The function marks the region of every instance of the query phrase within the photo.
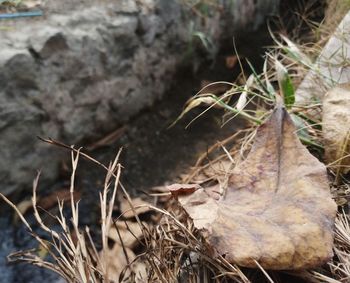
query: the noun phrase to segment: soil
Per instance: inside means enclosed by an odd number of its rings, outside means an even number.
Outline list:
[[[238,62],[232,70],[226,67],[226,58],[233,55],[233,49],[224,48],[213,62],[207,62],[200,66],[197,72],[186,66],[180,68],[175,79],[170,85],[169,91],[164,95],[163,99],[141,113],[125,126],[125,130],[118,140],[111,146],[101,148],[88,154],[107,165],[114,157],[118,150],[122,147],[121,163],[124,167],[122,174],[122,180],[131,194],[137,194],[152,187],[178,181],[180,175],[186,173],[195,163],[198,157],[205,152],[213,144],[235,133],[244,126],[245,121],[237,118],[222,126],[222,117],[225,112],[221,109],[213,109],[197,119],[188,127],[189,122],[206,109],[206,105],[193,110],[171,128],[169,127],[181,113],[187,100],[199,91],[204,81],[209,82],[224,81],[231,82],[235,81],[240,73],[240,68]],[[251,62],[259,69],[263,62],[262,57],[264,47],[271,43],[265,29],[236,39],[238,50],[242,51],[240,55]],[[89,185],[95,182],[97,186],[101,184],[105,172],[96,166],[91,166],[91,162],[82,162],[80,171],[88,180]],[[250,70],[244,60],[243,66],[248,74]],[[233,46],[231,41],[223,46]],[[91,142],[84,145],[89,146]]]
[[[212,110],[195,121],[187,128],[188,123],[205,109],[205,106],[194,110],[172,127],[168,128],[180,114],[188,98],[195,94],[200,87],[200,80],[196,79],[189,68],[185,68],[179,71],[176,81],[171,87],[164,100],[158,102],[152,107],[145,110],[125,126],[125,130],[119,140],[110,147],[106,147],[90,152],[94,157],[106,164],[114,157],[119,148],[123,147],[121,162],[124,166],[122,180],[132,194],[138,194],[138,191],[169,182],[175,182],[179,176],[189,170],[199,156],[212,144],[234,133],[242,127],[243,121],[236,119],[221,128],[222,110]],[[232,81],[231,72],[218,68],[222,63],[221,59],[214,68],[202,72],[199,77],[207,81],[216,81],[224,78],[228,81]],[[81,171],[86,171],[90,168],[89,173],[87,177],[93,180],[100,179],[102,173],[100,169],[84,163]],[[210,70],[215,71],[210,76]]]

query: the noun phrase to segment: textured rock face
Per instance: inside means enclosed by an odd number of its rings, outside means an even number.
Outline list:
[[[189,45],[193,40],[193,30],[202,32],[216,42],[222,37],[244,27],[255,27],[263,21],[264,16],[277,9],[278,1],[239,1],[232,7],[232,1],[221,1],[222,8],[212,12],[205,21],[195,17],[187,6],[180,1],[156,0],[138,1],[134,0],[112,1],[93,1],[89,0],[65,1],[48,1],[44,6],[45,16],[41,18],[1,22],[7,28],[0,30],[0,174],[1,185],[0,191],[6,194],[22,187],[28,187],[35,174],[35,170],[43,168],[43,178],[49,180],[55,179],[60,158],[59,154],[37,140],[36,136],[51,137],[72,144],[98,137],[122,124],[143,108],[150,105],[161,96],[170,84],[178,63],[182,60]]]
[[[340,84],[349,83],[350,81],[350,65],[347,63],[350,57],[350,10],[345,16],[336,29],[323,49],[320,55],[317,59],[312,69],[309,71],[300,85],[296,93],[296,101],[301,104],[306,104],[315,98],[322,100],[327,91]]]

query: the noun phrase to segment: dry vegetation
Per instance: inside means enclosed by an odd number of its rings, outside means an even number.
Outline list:
[[[59,200],[59,215],[53,217],[61,227],[60,231],[53,230],[44,223],[37,206],[36,193],[39,177],[34,181],[32,202],[35,217],[42,230],[48,234],[45,240],[34,232],[18,208],[2,196],[15,210],[32,235],[46,252],[43,254],[35,250],[18,252],[9,256],[10,261],[22,261],[53,270],[69,282],[212,282],[295,282],[299,277],[309,282],[348,282],[350,274],[350,219],[346,212],[348,195],[350,188],[348,176],[333,167],[329,167],[330,186],[340,209],[334,226],[335,234],[334,258],[327,264],[316,270],[277,272],[266,271],[257,263],[256,269],[241,268],[231,264],[221,256],[215,258],[211,256],[211,249],[182,208],[179,207],[167,188],[155,188],[152,195],[155,205],[143,201],[137,203],[131,198],[120,182],[121,166],[118,162],[118,157],[107,167],[78,150],[70,147],[72,154],[72,174],[70,192],[71,196],[69,204],[73,219],[66,219],[64,211],[64,203]],[[223,191],[226,187],[230,173],[235,166],[245,159],[250,150],[258,127],[271,112],[279,92],[283,95],[286,106],[298,129],[298,135],[305,145],[322,160],[324,150],[321,122],[322,105],[320,101],[315,100],[307,105],[299,105],[295,103],[295,89],[306,72],[313,68],[312,62],[330,33],[328,28],[318,27],[317,34],[319,40],[312,45],[297,45],[285,36],[275,37],[275,46],[265,57],[263,72],[259,75],[252,66],[252,75],[247,77],[243,73],[239,81],[245,83],[229,83],[232,89],[220,96],[202,91],[188,102],[183,114],[200,105],[208,105],[202,115],[213,107],[219,107],[225,110],[224,123],[238,115],[249,121],[247,128],[214,145],[199,158],[192,171],[183,177],[183,184],[218,184]],[[102,236],[95,240],[88,227],[79,227],[79,203],[74,200],[74,178],[80,155],[91,160],[106,169],[106,178],[100,195],[101,217],[100,233],[93,233]],[[344,14],[344,6],[349,5],[348,1],[330,1],[328,14],[337,15],[333,17],[327,16],[328,27],[332,30]],[[127,208],[120,216],[116,217],[114,210],[121,205],[123,199]],[[151,215],[146,223],[141,218],[142,213]],[[340,176],[341,181],[335,182],[335,176]],[[48,141],[57,145],[63,145],[52,141]],[[235,103],[233,97],[239,96]]]

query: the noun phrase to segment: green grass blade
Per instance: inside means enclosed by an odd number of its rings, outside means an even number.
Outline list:
[[[280,90],[283,96],[285,106],[289,109],[294,105],[295,101],[295,92],[293,84],[291,79],[286,68],[276,59],[275,60],[275,67],[276,69],[278,82]]]

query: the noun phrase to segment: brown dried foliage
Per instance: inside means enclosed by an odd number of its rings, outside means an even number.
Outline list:
[[[200,229],[210,246],[220,255],[224,255],[228,262],[248,267],[257,267],[257,263],[264,268],[277,270],[286,269],[301,269],[310,268],[324,264],[332,257],[333,237],[333,226],[336,213],[336,204],[331,198],[325,166],[309,153],[307,149],[303,146],[294,132],[295,128],[291,119],[285,108],[277,107],[267,122],[259,127],[253,148],[245,161],[236,166],[230,175],[227,190],[218,201],[212,199],[205,189],[200,189],[189,196],[179,196],[179,202],[193,220],[196,228]]]

